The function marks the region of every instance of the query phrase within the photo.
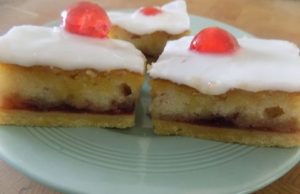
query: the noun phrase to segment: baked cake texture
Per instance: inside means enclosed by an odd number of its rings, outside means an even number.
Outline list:
[[[54,126],[77,127],[81,126],[126,128],[134,125],[134,117],[135,104],[139,96],[139,92],[144,80],[144,67],[145,59],[141,52],[134,48],[134,46],[126,42],[118,40],[88,38],[69,34],[61,29],[35,26],[18,26],[9,31],[6,35],[0,37],[0,124],[5,124],[39,126]]]
[[[193,37],[186,37],[176,41],[169,42],[157,62],[153,64],[149,71],[151,79],[151,93],[152,101],[150,109],[155,131],[159,135],[181,135],[221,141],[262,146],[268,146],[291,147],[300,145],[300,82],[299,78],[300,64],[299,49],[294,45],[285,41],[273,40],[265,40],[253,38],[241,38],[237,40],[241,46],[240,50],[235,53],[228,55],[199,54],[187,48]]]
[[[148,57],[157,58],[162,52],[167,41],[177,39],[184,36],[188,35],[190,32],[190,23],[186,8],[186,4],[184,0],[177,0],[160,7],[140,8],[132,13],[108,12],[112,25],[109,35],[113,38],[120,39],[128,41],[132,43]],[[160,10],[154,14],[146,15],[143,12],[144,9],[155,9]]]

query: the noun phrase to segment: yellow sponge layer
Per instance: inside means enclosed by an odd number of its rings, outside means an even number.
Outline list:
[[[183,85],[179,85],[166,80],[155,79],[151,81],[151,91],[152,101],[150,109],[156,133],[159,134],[173,134],[200,137],[216,140],[249,144],[271,146],[279,146],[286,147],[300,145],[300,93],[290,93],[275,91],[252,92],[240,90],[233,90],[221,95],[210,95],[204,94],[190,87]]]
[[[111,28],[109,36],[112,38],[125,40],[130,42],[135,45],[135,47],[142,51],[146,56],[151,57],[157,58],[162,52],[167,42],[167,41],[172,40],[179,39],[179,38],[187,35],[190,34],[190,31],[186,31],[182,33],[174,35],[172,34],[168,34],[167,32],[159,31],[153,33],[142,35],[133,34],[118,26],[115,25]]]
[[[0,124],[7,124],[37,125],[50,126],[90,126],[129,127],[134,125],[134,110],[135,104],[139,96],[140,89],[144,80],[144,75],[131,72],[124,70],[118,70],[107,72],[101,72],[91,69],[87,69],[67,71],[57,68],[52,68],[48,66],[43,66],[25,67],[16,65],[0,64]]]

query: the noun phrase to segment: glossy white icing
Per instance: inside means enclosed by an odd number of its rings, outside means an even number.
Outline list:
[[[162,13],[152,16],[146,16],[140,12],[141,8],[132,13],[120,12],[108,12],[109,17],[113,25],[116,25],[124,29],[129,32],[140,35],[152,33],[156,31],[164,31],[170,34],[178,34],[190,29],[190,20],[187,11],[186,6],[186,2],[183,0],[176,0],[164,5],[161,7]]]
[[[189,36],[177,40],[168,42],[162,54],[156,63],[153,63],[149,73],[152,78],[159,78],[172,81],[178,84],[183,84],[194,88],[203,93],[213,95],[221,94],[233,89],[240,89],[254,92],[267,90],[271,90],[291,92],[300,92],[300,62],[299,49],[295,44],[281,40],[270,40],[244,37],[237,40],[241,47],[237,52],[230,54],[202,54],[189,50],[190,43],[193,37]]]
[[[42,65],[53,66],[68,70],[90,68],[102,71],[108,71],[118,69],[126,69],[133,72],[142,73],[144,72],[144,67],[145,59],[141,52],[138,50],[131,44],[127,42],[119,40],[92,38],[71,34],[60,28],[54,28],[38,26],[32,26],[26,25],[24,26],[18,26],[14,27],[5,34],[0,37],[0,61],[4,63],[15,64],[26,66]]]

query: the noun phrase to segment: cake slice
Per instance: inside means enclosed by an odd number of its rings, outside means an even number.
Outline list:
[[[112,27],[110,31],[110,36],[113,38],[120,39],[128,41],[132,43],[146,55],[146,56],[156,58],[160,55],[167,41],[177,39],[181,37],[189,34],[190,28],[190,22],[188,14],[186,8],[186,2],[183,0],[176,0],[164,5],[161,7],[156,6],[150,7],[143,7],[133,12],[109,12],[108,14],[112,23]]]
[[[145,59],[142,53],[131,44],[124,41],[105,38],[97,38],[81,36],[70,33],[61,28],[55,28],[36,26],[16,26],[0,38],[0,124],[11,125],[50,126],[81,127],[81,126],[126,128],[134,125],[134,117],[135,104],[139,97],[139,92],[144,80],[144,71]]]
[[[203,138],[220,141],[247,144],[261,146],[268,146],[291,147],[300,145],[300,59],[298,47],[290,42],[279,40],[272,40],[244,37],[237,40],[224,30],[217,28],[209,28],[202,31],[196,36],[189,36],[168,43],[164,51],[156,63],[153,63],[149,70],[151,81],[151,91],[152,101],[150,109],[155,131],[159,135],[179,135]]]

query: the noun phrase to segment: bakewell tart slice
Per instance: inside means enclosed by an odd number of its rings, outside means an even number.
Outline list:
[[[59,27],[54,28],[37,26],[16,26],[0,38],[0,124],[11,125],[50,126],[80,127],[81,126],[126,128],[134,125],[134,114],[135,104],[139,96],[139,91],[144,79],[144,67],[145,59],[142,53],[131,44],[124,41],[105,38],[94,38],[72,34]]]
[[[217,27],[210,27],[199,32],[195,37],[189,36],[173,41],[168,42],[164,51],[156,63],[153,63],[149,70],[151,81],[151,91],[152,101],[150,109],[155,131],[159,135],[180,135],[207,139],[219,141],[264,146],[292,147],[300,145],[300,59],[298,47],[290,42],[279,40],[270,40],[246,37],[236,39],[229,33]]]
[[[160,7],[156,6],[144,7],[138,9],[133,12],[108,12],[108,14],[112,23],[112,27],[109,34],[111,37],[128,41],[132,43],[139,49],[148,57],[157,58],[161,53],[167,41],[177,39],[181,37],[189,34],[190,28],[190,22],[186,7],[186,2],[183,0],[176,0],[171,2]]]

